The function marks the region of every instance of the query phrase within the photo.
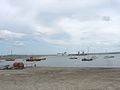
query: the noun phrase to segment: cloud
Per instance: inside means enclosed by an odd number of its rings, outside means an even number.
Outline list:
[[[7,30],[0,30],[0,38],[3,39],[12,39],[21,38],[26,35],[23,33],[18,33]]]
[[[120,25],[119,27],[120,20],[120,16],[119,7],[120,3],[119,0],[113,0],[115,1],[107,0],[56,0],[34,0],[36,1],[30,0],[19,1],[13,0],[0,0],[0,29],[0,39],[10,39],[21,38],[27,34],[27,38],[23,39],[25,40],[34,38],[41,41],[42,40],[46,42],[50,45],[51,44],[55,44],[60,45],[64,47],[65,46],[71,45],[71,47],[74,46],[89,46],[89,45],[97,47],[102,46],[115,46],[120,43],[119,37],[120,39]],[[18,33],[22,31],[24,33]],[[19,43],[17,43],[21,45],[23,44]]]
[[[19,41],[14,41],[16,42],[12,45],[19,47],[21,47],[25,45],[23,42]]]
[[[25,8],[24,10],[29,10],[27,11],[32,10],[36,10],[34,11],[39,10],[41,12],[63,12],[67,10],[69,11],[72,10],[72,11],[76,9],[83,8],[85,8],[97,6],[102,4],[105,3],[109,2],[109,0],[99,0],[101,1],[95,0],[89,0],[91,1],[87,0],[75,0],[77,1],[71,0],[40,0],[42,1],[38,0],[37,0],[33,2],[33,0],[25,0],[27,1],[22,2],[24,1],[10,1],[11,4],[15,6]]]
[[[61,45],[65,44],[66,39],[68,41],[70,37],[68,33],[66,33],[58,28],[59,27],[53,27],[55,26],[51,27],[41,26],[36,26],[35,30],[33,32],[33,36],[35,36],[37,40],[44,40],[46,42],[53,44],[57,44]]]
[[[45,40],[46,42],[48,42],[48,43],[52,43],[52,44],[60,44],[60,45],[82,45],[82,46],[88,46],[88,44],[93,46],[110,45],[110,44],[115,44],[116,41],[119,41],[118,37],[119,38],[120,31],[119,28],[120,28],[119,26],[119,24],[118,24],[119,20],[116,21],[116,20],[114,21],[114,18],[112,22],[110,20],[109,21],[108,20],[107,21],[102,19],[102,16],[97,18],[97,19],[95,19],[95,20],[93,19],[94,20],[82,21],[76,18],[73,18],[71,17],[71,18],[63,18],[55,22],[53,27],[39,28],[39,29],[36,29],[36,31],[35,31],[37,34],[38,36],[40,36],[40,39],[42,39]],[[58,39],[58,38],[51,38],[50,36],[52,35],[54,36],[54,35],[62,32],[65,33],[69,35],[69,38],[66,37],[66,38],[63,39]],[[67,42],[66,42],[66,38],[67,38]],[[39,31],[39,33],[37,32],[36,31]],[[62,38],[62,35],[61,35]],[[113,36],[111,37],[111,36]],[[112,18],[112,17],[111,17]],[[39,38],[39,37],[38,38]]]
[[[18,16],[19,10],[18,8],[11,5],[10,4],[7,0],[0,0],[0,19],[4,21],[9,20],[13,19],[11,20],[13,20]]]
[[[33,18],[35,21],[36,16],[39,17],[41,15],[45,15],[46,17],[47,13],[49,17],[50,14],[54,16],[57,15],[58,17],[59,13],[61,17],[62,16],[66,15],[71,16],[72,14],[81,12],[86,13],[86,11],[90,11],[89,10],[94,8],[106,3],[111,2],[108,0],[99,0],[101,1],[95,0],[75,0],[77,1],[71,0],[35,0],[33,3],[33,0],[18,1],[12,0],[14,1],[9,0],[5,1],[6,0],[1,0],[2,6],[1,10],[4,16],[6,16],[6,12],[9,13],[10,13],[8,18],[19,20],[22,21],[20,20],[27,21],[25,20],[31,21]],[[89,8],[91,9],[88,10],[88,8]],[[2,10],[5,9],[5,11]],[[17,18],[18,17],[20,18]]]

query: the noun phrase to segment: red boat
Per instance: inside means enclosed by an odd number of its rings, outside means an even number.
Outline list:
[[[24,63],[22,62],[15,62],[13,65],[14,69],[24,69]]]
[[[35,61],[41,61],[41,59],[40,58],[30,57],[31,58],[27,58],[26,61],[32,61],[30,62]]]

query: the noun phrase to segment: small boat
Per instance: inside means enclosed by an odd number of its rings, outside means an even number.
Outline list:
[[[27,57],[26,61],[32,61],[30,62],[35,61],[41,61],[41,59],[32,57],[28,58]]]
[[[16,69],[24,69],[24,63],[22,62],[16,62],[13,64],[13,68]]]
[[[36,61],[46,60],[46,58],[41,58],[29,57],[31,58],[27,58],[26,61],[31,61],[29,62]]]
[[[15,61],[15,59],[13,58],[8,58],[4,61]]]
[[[92,58],[88,59],[90,58],[83,58],[82,61],[93,61],[93,59]]]
[[[79,59],[76,57],[71,57],[68,59]]]
[[[114,58],[114,56],[105,56],[104,59]]]

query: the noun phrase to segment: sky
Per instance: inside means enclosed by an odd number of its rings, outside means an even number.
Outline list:
[[[12,51],[13,54],[55,54],[59,52],[77,53],[77,51],[85,51],[87,52],[89,47],[89,52],[103,52],[116,51],[120,51],[120,0],[0,0],[0,54],[8,54]]]

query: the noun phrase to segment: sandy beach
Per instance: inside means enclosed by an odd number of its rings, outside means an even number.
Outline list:
[[[21,70],[0,70],[0,90],[120,90],[120,70],[119,68],[113,69],[109,69],[101,68],[103,69],[95,68],[56,68],[50,67],[52,68],[46,67],[40,67],[38,68],[28,68]]]

